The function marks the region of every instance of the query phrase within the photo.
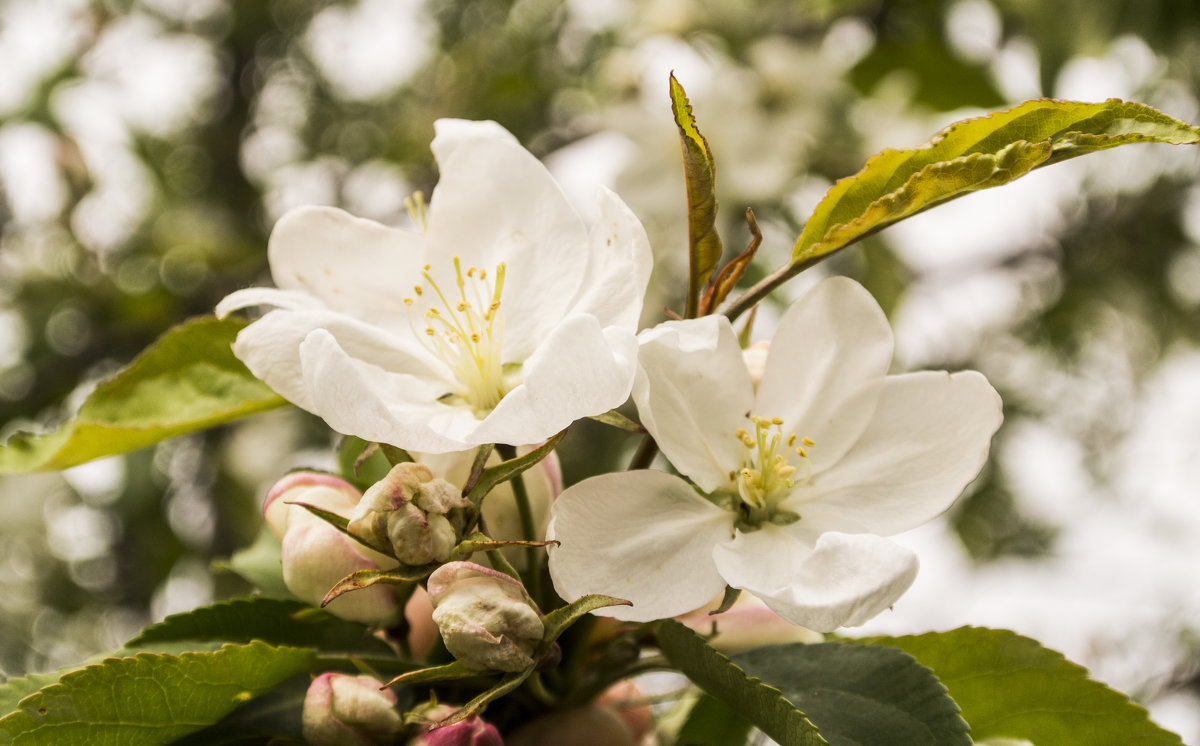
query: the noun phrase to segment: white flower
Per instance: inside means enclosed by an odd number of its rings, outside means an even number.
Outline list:
[[[438,121],[432,147],[442,175],[426,211],[420,203],[414,211],[422,233],[394,229],[326,207],[301,207],[280,218],[269,241],[269,261],[277,289],[253,288],[232,293],[217,306],[220,316],[245,306],[264,304],[276,307],[240,333],[233,350],[258,377],[295,404],[318,415],[337,431],[432,454],[463,450],[485,443],[527,444],[543,441],[575,420],[615,408],[627,398],[636,366],[636,326],[652,262],[647,238],[639,221],[614,193],[601,189],[598,221],[588,230],[545,168],[495,122]]]
[[[820,284],[787,310],[771,343],[760,385],[754,385],[729,322],[723,316],[665,323],[642,334],[634,398],[643,422],[665,455],[690,482],[656,470],[597,476],[566,490],[553,505],[549,536],[562,543],[550,553],[550,569],[557,591],[568,601],[593,592],[629,599],[633,606],[604,609],[600,613],[637,622],[670,617],[701,607],[728,585],[749,591],[789,621],[821,632],[861,624],[893,603],[910,585],[918,568],[915,555],[883,537],[916,527],[944,511],[979,472],[1002,417],[999,397],[979,372],[921,372],[887,377],[893,339],[885,317],[868,293],[854,282],[837,277]]]

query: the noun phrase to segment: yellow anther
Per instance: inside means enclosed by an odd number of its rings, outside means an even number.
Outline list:
[[[796,452],[799,457],[804,458],[808,457],[806,450],[802,448],[796,448]]]
[[[403,301],[407,306],[412,306],[414,302],[415,301],[411,298],[404,298]]]
[[[777,417],[773,417],[770,421],[771,425],[782,426],[783,422],[782,418]]]
[[[460,312],[465,312],[471,307],[465,302],[459,302],[456,307],[456,310]]]
[[[415,287],[414,285],[414,291],[415,293],[418,297],[423,295],[423,289],[420,285],[416,285]]]
[[[425,264],[423,268],[425,272],[427,272],[431,270],[431,265],[427,263],[428,264]]]
[[[436,336],[436,331],[431,327],[425,329],[426,336],[427,335],[431,337]]]
[[[804,445],[811,448],[815,445],[815,442],[811,439],[805,436],[801,441]]]
[[[466,273],[468,278],[473,278],[476,271],[476,267],[472,266],[468,268],[467,273]]]
[[[796,438],[795,434],[790,434],[787,443],[789,447],[795,447]]]

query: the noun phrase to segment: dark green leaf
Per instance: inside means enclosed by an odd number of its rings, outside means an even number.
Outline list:
[[[716,229],[716,219],[718,208],[715,184],[715,164],[707,142],[698,129],[692,109],[683,88],[671,73],[669,84],[672,109],[679,132],[682,149],[688,209],[689,261],[688,296],[685,317],[690,318],[697,316],[702,292],[716,268],[722,253],[721,241]]]
[[[661,649],[671,663],[705,691],[725,702],[737,713],[783,746],[817,746],[828,743],[818,732],[816,725],[782,695],[779,690],[755,678],[749,676],[729,659],[706,644],[701,637],[682,624],[669,620],[658,624],[658,641]]]
[[[253,376],[233,354],[230,345],[245,322],[202,317],[185,322],[167,332],[122,371],[98,385],[71,420],[55,433],[36,435],[18,433],[0,448],[0,473],[62,469],[105,456],[131,451],[175,436],[225,423],[243,416],[280,406],[286,402]]]
[[[0,740],[15,746],[87,744],[121,744],[125,746],[168,743],[220,721],[233,710],[296,675],[313,669],[318,663],[314,650],[273,647],[259,641],[244,645],[228,645],[217,651],[188,653],[177,656],[144,653],[129,658],[112,658],[67,674],[53,684],[22,700],[19,709],[0,719]]]
[[[1180,746],[1182,739],[1152,723],[1145,709],[1131,702],[1126,696],[1088,678],[1086,670],[1034,641],[1006,630],[965,627],[948,632],[889,638],[873,638],[868,642],[900,648],[934,670],[960,707],[975,739],[1002,738],[1026,739],[1040,746],[1099,746],[1103,744],[1137,744],[1141,746]]]
[[[833,746],[889,746],[900,743],[934,746],[970,746],[967,723],[959,716],[959,709],[932,671],[899,650],[836,643],[796,644],[762,647],[732,656],[731,660],[749,675],[773,686],[819,728],[822,736]]]
[[[148,627],[126,644],[126,649],[157,650],[156,645],[163,642],[186,640],[219,640],[244,643],[257,640],[279,645],[315,648],[325,653],[346,653],[362,656],[394,656],[391,647],[372,636],[367,626],[340,619],[301,602],[260,597],[227,601],[170,616],[160,623]]]
[[[1028,101],[1012,109],[952,124],[921,147],[905,150],[885,150],[870,159],[858,174],[838,181],[817,206],[793,249],[793,266],[801,267],[821,256],[831,253],[891,224],[943,202],[975,191],[1006,184],[1037,168],[1085,154],[1130,143],[1195,144],[1200,141],[1200,130],[1144,105],[1116,100],[1095,104],[1050,100]]]

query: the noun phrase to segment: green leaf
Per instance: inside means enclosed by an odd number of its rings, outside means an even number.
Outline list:
[[[478,479],[466,496],[474,505],[479,506],[484,498],[498,485],[517,476],[538,463],[548,455],[566,435],[567,430],[563,430],[553,436],[540,446],[522,456],[504,461],[497,465],[483,470]]]
[[[669,619],[658,624],[658,642],[662,651],[671,663],[705,691],[725,702],[736,712],[783,746],[817,746],[829,743],[818,733],[817,727],[775,688],[755,678],[749,676],[729,659],[706,644],[701,637],[683,625]]]
[[[776,687],[787,700],[805,713],[831,745],[888,746],[899,743],[935,746],[969,746],[968,727],[959,714],[959,709],[933,672],[900,650],[832,642],[817,644],[798,643],[762,647],[735,655],[730,659],[748,675]]]
[[[227,601],[169,616],[162,622],[149,626],[126,644],[126,649],[157,650],[156,645],[166,642],[186,640],[217,640],[245,643],[256,639],[276,645],[314,648],[326,653],[352,654],[359,656],[394,657],[394,651],[384,642],[374,637],[367,626],[343,620],[298,601],[257,597]]]
[[[1181,746],[1182,739],[1151,722],[1145,709],[1131,702],[1126,696],[1088,678],[1087,670],[1033,640],[1006,630],[966,627],[946,632],[894,638],[882,637],[862,641],[899,648],[934,670],[960,707],[975,740],[1007,738],[1028,740],[1040,746],[1098,746],[1102,744],[1137,744],[1141,746]]]
[[[260,641],[244,645],[228,645],[217,651],[188,653],[178,656],[143,653],[134,657],[109,659],[62,676],[59,681],[22,700],[17,710],[0,719],[0,740],[19,746],[108,743],[132,746],[168,743],[220,721],[230,712],[293,676],[313,669],[318,663],[314,650],[272,647]]]
[[[707,142],[698,129],[692,109],[685,92],[672,73],[669,83],[673,115],[679,130],[682,149],[688,209],[689,256],[689,273],[686,318],[697,317],[702,292],[716,268],[722,253],[722,244],[715,227],[718,205],[715,184],[715,164]]]
[[[1025,102],[1014,108],[950,125],[921,147],[904,150],[885,150],[870,159],[858,174],[839,180],[819,203],[793,249],[792,266],[798,269],[819,257],[837,251],[889,225],[938,204],[975,191],[1006,184],[1037,168],[1090,153],[1130,143],[1197,144],[1200,140],[1200,130],[1144,105],[1116,100],[1095,104],[1045,99]]]
[[[19,701],[42,688],[57,681],[63,675],[77,668],[73,667],[52,672],[31,674],[7,679],[0,686],[0,716],[15,710]]]
[[[252,375],[233,354],[230,345],[245,322],[202,317],[187,321],[168,331],[129,365],[96,387],[74,417],[55,433],[37,435],[18,433],[0,448],[0,473],[62,469],[105,456],[131,451],[175,436],[225,423],[240,417],[284,405],[285,401]]]
[[[294,597],[283,579],[281,556],[282,549],[280,540],[265,525],[260,531],[254,542],[233,554],[228,560],[215,560],[212,564],[214,571],[228,571],[236,574],[254,585],[265,594],[272,597],[290,599]]]
[[[745,743],[751,728],[750,724],[725,703],[711,695],[703,694],[697,700],[689,711],[686,719],[675,740],[675,746],[728,746]]]

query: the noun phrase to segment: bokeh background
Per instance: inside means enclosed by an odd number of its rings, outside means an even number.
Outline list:
[[[745,246],[742,211],[752,205],[766,234],[758,272],[782,263],[810,210],[827,188],[882,147],[913,147],[951,121],[1035,97],[1137,99],[1194,124],[1200,121],[1200,6],[1189,0],[762,0],[359,0],[355,2],[192,0],[5,0],[0,8],[0,434],[60,423],[94,386],[178,320],[203,313],[234,288],[266,283],[265,244],[272,222],[296,204],[333,204],[390,224],[405,225],[404,197],[437,183],[429,143],[437,117],[497,119],[550,165],[586,216],[598,182],[616,188],[649,229],[658,259],[645,324],[680,306],[686,239],[681,165],[666,92],[671,69],[685,85],[717,160],[726,251]],[[944,519],[899,539],[922,553],[922,573],[911,593],[862,631],[900,633],[972,624],[1010,627],[1058,649],[1150,707],[1158,721],[1200,744],[1200,157],[1187,148],[1135,146],[1052,167],[994,192],[968,197],[885,231],[802,276],[774,299],[780,305],[827,272],[853,275],[875,292],[897,329],[897,369],[978,368],[1003,392],[1007,417],[986,472]],[[13,675],[70,665],[121,643],[149,621],[249,589],[220,562],[258,533],[261,495],[288,468],[329,464],[333,438],[320,422],[295,410],[283,410],[66,472],[0,479],[0,672]],[[569,480],[619,465],[633,443],[585,422],[569,435],[563,457]],[[773,309],[765,308],[757,331],[769,333]]]

